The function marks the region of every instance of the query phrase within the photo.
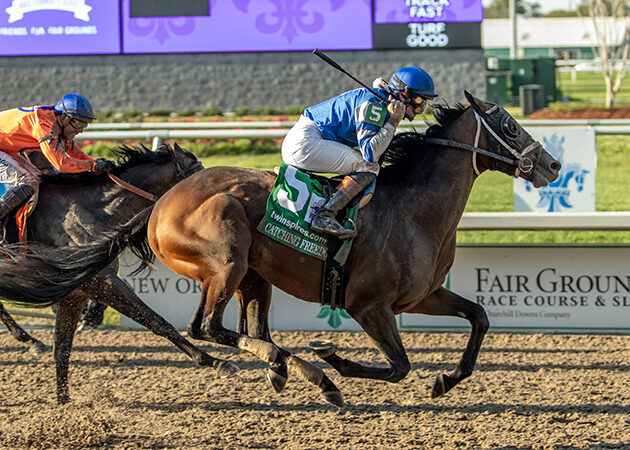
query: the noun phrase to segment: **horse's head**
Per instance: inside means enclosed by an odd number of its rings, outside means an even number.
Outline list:
[[[198,160],[194,154],[181,148],[177,143],[174,143],[174,147],[164,146],[169,153],[171,154],[176,178],[180,181],[198,171],[203,169],[202,163]]]
[[[530,182],[537,188],[544,186],[557,179],[561,165],[540,143],[534,140],[510,114],[498,105],[484,102],[471,95],[468,91],[464,91],[466,97],[469,102],[477,120],[477,141],[481,132],[485,127],[486,150],[496,156],[489,156],[488,166],[492,170],[498,170],[515,177],[520,177]],[[475,141],[475,146],[479,144]]]
[[[119,160],[119,164],[115,171],[124,181],[145,189],[155,195],[160,196],[178,182],[204,168],[201,163],[193,153],[184,150],[176,142],[173,147],[164,144],[154,151],[143,146],[133,147],[124,146],[113,151]]]

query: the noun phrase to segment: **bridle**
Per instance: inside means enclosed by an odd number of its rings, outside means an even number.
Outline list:
[[[540,157],[542,150],[542,145],[535,140],[520,153],[512,146],[506,142],[507,138],[502,131],[503,139],[499,135],[477,111],[473,109],[476,121],[476,131],[473,145],[470,145],[449,139],[435,138],[428,138],[424,141],[428,143],[467,150],[472,152],[472,164],[474,171],[477,176],[481,174],[477,165],[477,154],[481,154],[513,167],[513,173],[504,171],[516,178],[522,173],[528,174],[533,170]],[[507,157],[495,152],[480,148],[479,143],[482,127],[487,130],[492,138],[498,142],[502,148],[506,149],[514,158]],[[505,116],[498,119],[502,121],[502,129],[509,129],[509,121],[511,118],[506,112]],[[483,114],[491,114],[500,111],[499,105],[494,105]],[[532,158],[530,154],[537,149],[536,154]],[[519,136],[513,130],[514,137]]]
[[[177,182],[181,181],[199,170],[203,169],[203,164],[199,161],[185,169],[177,159],[173,149],[169,146],[166,147],[172,156],[171,161],[172,162]],[[159,198],[159,196],[150,193],[140,188],[129,183],[110,173],[108,173],[109,178],[116,184],[134,193],[155,203]]]

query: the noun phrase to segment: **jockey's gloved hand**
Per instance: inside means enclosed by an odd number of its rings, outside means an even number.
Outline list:
[[[100,159],[95,160],[95,165],[93,169],[94,172],[103,172],[107,173],[112,172],[115,168],[116,166],[114,162],[102,158],[98,158]]]

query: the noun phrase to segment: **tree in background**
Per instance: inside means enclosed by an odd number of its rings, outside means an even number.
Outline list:
[[[491,4],[484,8],[484,18],[509,18],[509,0],[493,0]],[[524,17],[540,17],[541,15],[540,11],[541,5],[536,1],[516,0],[516,4],[517,14]]]
[[[630,10],[630,0],[583,0],[578,10],[578,14],[584,15],[584,7],[594,26],[596,43],[594,49],[596,56],[600,61],[606,89],[606,108],[613,108],[615,97],[622,85],[627,70],[626,65],[628,61],[630,46],[630,18],[628,14]]]

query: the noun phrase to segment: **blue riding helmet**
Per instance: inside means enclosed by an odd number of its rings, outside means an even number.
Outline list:
[[[96,119],[93,109],[89,101],[85,97],[80,94],[74,93],[64,95],[55,106],[55,113],[60,114],[66,114],[73,117],[83,118]]]
[[[413,66],[402,68],[395,72],[389,80],[389,84],[393,89],[405,92],[412,95],[418,95],[426,97],[437,97],[437,95],[434,91],[434,84],[432,79],[429,74],[419,67]]]

